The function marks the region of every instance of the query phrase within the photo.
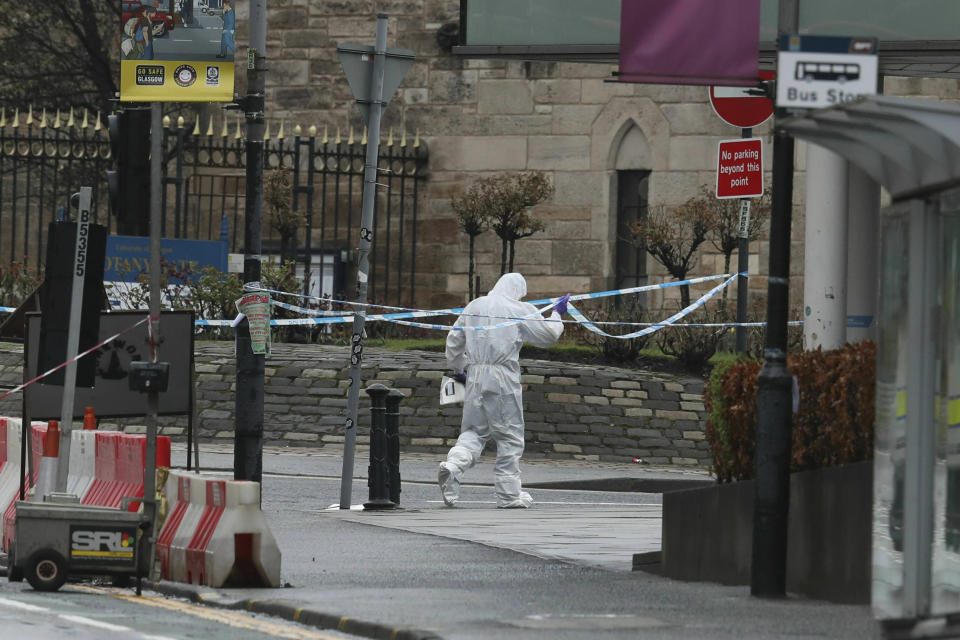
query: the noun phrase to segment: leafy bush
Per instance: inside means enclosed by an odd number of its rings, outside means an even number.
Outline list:
[[[810,351],[788,356],[787,368],[797,379],[800,394],[798,410],[793,417],[791,460],[791,471],[799,471],[871,459],[873,449],[876,346],[871,340],[828,351]],[[708,416],[706,434],[714,460],[713,470],[720,483],[753,478],[757,421],[756,404],[758,387],[757,378],[763,363],[745,359],[734,364],[724,371],[715,371],[708,384],[705,399]]]

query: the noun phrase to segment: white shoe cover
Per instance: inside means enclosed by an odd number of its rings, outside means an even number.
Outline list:
[[[438,482],[445,506],[454,507],[458,499],[458,484],[451,469],[449,467],[446,462],[439,463],[438,478]]]
[[[521,491],[517,499],[503,504],[498,504],[498,508],[512,509],[515,508],[530,508],[534,502],[531,495],[527,492]]]

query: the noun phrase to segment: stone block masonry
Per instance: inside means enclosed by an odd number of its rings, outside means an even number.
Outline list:
[[[704,435],[703,380],[613,367],[521,359],[526,431],[526,457],[625,462],[638,457],[651,464],[709,468],[712,461]],[[349,366],[346,346],[275,344],[266,362],[264,443],[278,445],[338,445],[342,444]],[[377,382],[398,389],[408,397],[401,403],[400,450],[445,454],[460,433],[461,407],[439,405],[439,379],[448,371],[443,354],[419,351],[393,352],[366,346],[362,376],[364,387]],[[201,441],[233,440],[235,369],[232,342],[198,342],[195,349],[196,429]],[[0,342],[0,383],[13,386],[21,382],[22,346]],[[186,417],[160,417],[161,433],[185,439]],[[101,427],[140,431],[143,419],[101,420]],[[362,392],[358,442],[367,442],[369,416],[367,396]],[[21,396],[17,394],[0,402],[1,415],[21,416]]]

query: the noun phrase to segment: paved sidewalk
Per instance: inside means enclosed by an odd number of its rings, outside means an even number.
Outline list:
[[[750,598],[748,588],[674,581],[631,569],[633,553],[660,549],[660,494],[576,490],[575,485],[598,480],[653,478],[666,482],[705,479],[703,472],[626,465],[532,460],[522,463],[525,484],[571,482],[566,489],[531,489],[537,504],[530,510],[496,510],[492,492],[492,460],[485,459],[468,473],[458,508],[444,508],[435,481],[437,455],[404,456],[400,465],[403,478],[402,509],[382,513],[338,509],[341,459],[334,450],[267,449],[264,454],[263,507],[283,552],[283,578],[292,586],[277,590],[212,590],[165,583],[159,589],[219,606],[240,607],[373,638],[477,640],[685,638],[867,638],[874,632],[869,609],[791,598],[779,602]],[[203,447],[201,468],[230,470],[232,450]],[[353,504],[366,499],[367,452],[358,450],[353,487]],[[174,450],[174,464],[183,463],[184,450]]]

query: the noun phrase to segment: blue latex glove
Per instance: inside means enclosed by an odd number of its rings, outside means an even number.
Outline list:
[[[568,293],[561,297],[557,302],[554,308],[557,313],[561,315],[565,314],[567,311],[567,304],[571,294]]]
[[[464,373],[459,373],[454,375],[454,379],[463,384],[467,383],[466,382],[466,374]]]

